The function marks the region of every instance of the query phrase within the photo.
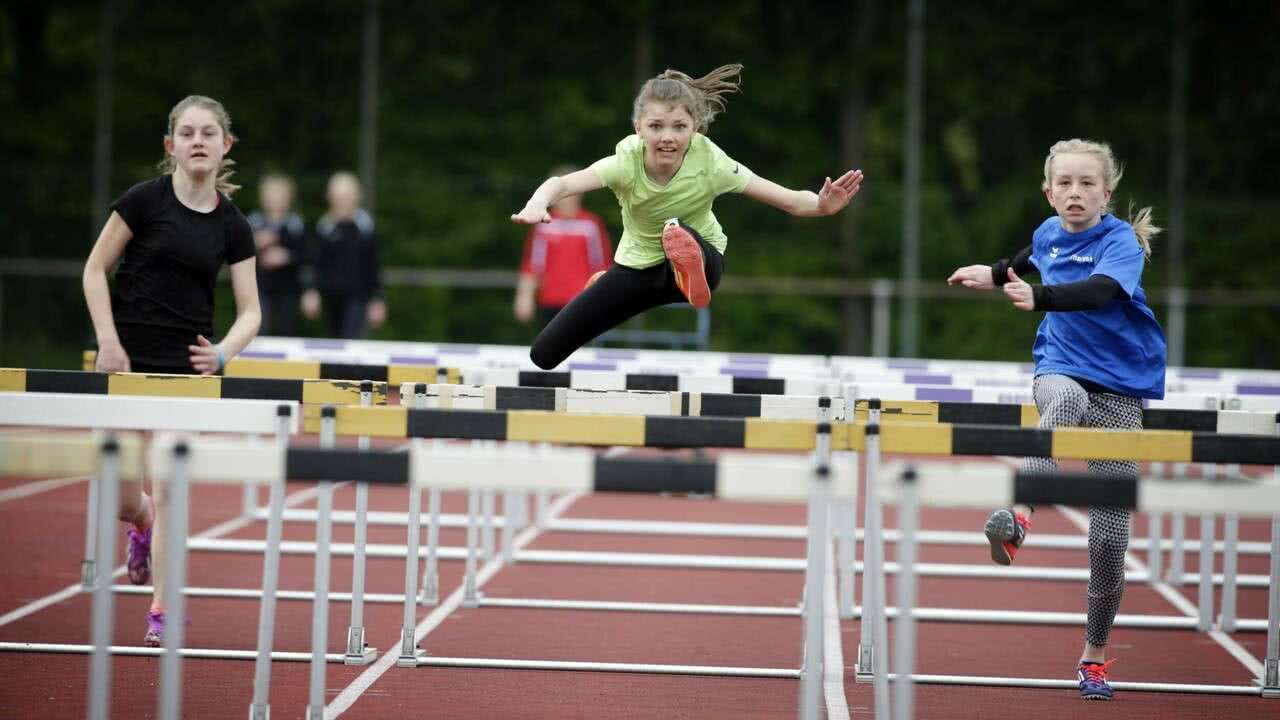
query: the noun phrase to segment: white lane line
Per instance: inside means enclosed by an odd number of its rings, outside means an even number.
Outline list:
[[[87,476],[77,476],[75,477],[48,479],[16,486],[0,492],[0,503],[18,499],[83,482],[87,479]]]
[[[80,594],[84,590],[79,582],[61,590],[29,603],[0,617],[0,627],[9,624]],[[214,538],[234,532],[254,522],[252,517],[241,516],[210,528],[198,534],[194,538]],[[285,507],[298,505],[314,498],[318,492],[319,486],[314,486],[291,494],[286,498]],[[109,582],[126,574],[126,567],[122,565],[113,569]]]
[[[390,648],[382,654],[377,661],[358,676],[331,701],[324,708],[324,720],[334,720],[348,710],[388,669],[397,663],[400,640],[398,636],[394,641],[384,647]],[[415,645],[419,642],[461,604],[464,588],[460,585],[448,597],[417,625],[414,631]],[[496,555],[478,571],[476,579],[477,588],[481,587],[499,570],[505,565],[500,554]],[[566,510],[566,508],[585,494],[576,492],[559,497],[548,509],[548,519],[554,518]],[[529,526],[514,539],[514,549],[519,550],[531,542],[542,530],[536,526]]]
[[[836,563],[833,550],[829,543],[824,584],[824,676],[823,681],[824,693],[827,710],[827,720],[850,720],[845,689],[841,628],[836,595],[836,580],[835,569]]]
[[[1262,663],[1227,634],[1219,630],[1212,630],[1207,634],[1229,654],[1240,662],[1256,678],[1261,678],[1264,670]],[[1153,589],[1181,612],[1190,617],[1199,617],[1198,609],[1183,595],[1160,579],[1152,585]],[[1084,533],[1088,534],[1088,520],[1086,516],[1073,508],[1060,505],[1056,508]],[[1138,572],[1149,573],[1149,569],[1130,552],[1126,552],[1126,564]]]

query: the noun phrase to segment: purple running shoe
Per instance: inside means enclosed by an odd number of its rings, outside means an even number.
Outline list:
[[[130,527],[127,532],[127,543],[126,550],[128,577],[133,585],[142,585],[148,583],[151,577],[150,566],[150,557],[152,532],[150,527],[144,531],[140,531],[135,527]]]
[[[143,640],[143,644],[150,647],[160,647],[163,642],[165,619],[164,613],[149,612],[147,613],[148,619],[148,628]]]

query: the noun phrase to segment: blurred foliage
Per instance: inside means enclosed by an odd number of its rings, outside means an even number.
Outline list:
[[[744,62],[743,88],[711,129],[714,140],[755,172],[788,186],[812,189],[840,171],[842,110],[855,83],[862,91],[864,192],[857,198],[859,267],[867,278],[899,275],[906,24],[903,3],[874,1],[704,4],[651,0],[540,4],[382,1],[375,210],[389,266],[515,268],[524,232],[507,221],[553,164],[586,164],[608,154],[629,128],[641,39],[651,39],[645,76],[671,66],[697,75],[725,62]],[[1109,140],[1128,167],[1115,204],[1155,205],[1158,222],[1167,220],[1172,7],[1131,0],[1074,4],[1029,2],[928,4],[922,228],[923,282],[939,284],[956,265],[990,261],[1019,249],[1048,210],[1039,189],[1044,153],[1058,139],[1081,136]],[[217,7],[115,0],[111,197],[154,174],[168,110],[185,94],[201,92],[221,99],[233,115],[241,208],[255,207],[257,181],[267,171],[285,171],[298,179],[300,212],[315,219],[329,172],[357,167],[364,2],[267,0]],[[1280,155],[1280,4],[1259,1],[1191,4],[1185,283],[1194,288],[1271,290],[1280,271],[1271,219],[1280,191],[1272,160]],[[0,15],[0,213],[6,232],[0,256],[83,258],[105,214],[91,199],[101,3],[8,1]],[[733,275],[839,276],[845,266],[838,219],[794,219],[735,195],[720,199],[716,209],[731,238],[726,264]],[[724,350],[840,353],[845,323],[838,298],[723,295],[714,303],[713,347]],[[9,280],[2,291],[0,362],[72,367],[91,336],[78,281]],[[448,341],[527,342],[534,333],[511,319],[509,290],[395,288],[389,293],[391,320],[375,337]],[[1026,359],[1037,319],[985,298],[921,302],[921,356]],[[1188,364],[1280,367],[1280,336],[1275,308],[1193,307],[1188,316]],[[1168,270],[1159,237],[1145,282],[1158,310]],[[586,199],[620,233],[615,200],[604,191]],[[692,325],[692,318],[673,313],[652,319],[648,327]],[[859,23],[870,17],[867,43],[853,47]],[[227,292],[219,301],[220,328],[232,314]]]

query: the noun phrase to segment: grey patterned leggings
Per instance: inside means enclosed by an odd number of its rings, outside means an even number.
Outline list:
[[[1089,507],[1089,544],[1090,576],[1087,595],[1087,642],[1096,647],[1105,646],[1124,591],[1125,554],[1128,547],[1130,531],[1130,513],[1127,509],[1112,507]],[[1142,429],[1142,401],[1137,398],[1107,393],[1088,392],[1072,379],[1062,375],[1042,375],[1034,378],[1033,393],[1041,418],[1038,427],[1045,429],[1070,426],[1115,429]],[[1138,465],[1135,461],[1093,460],[1088,462],[1089,472],[1111,475],[1137,475]],[[1057,470],[1057,463],[1053,459],[1030,457],[1024,459],[1024,471],[1043,472]]]

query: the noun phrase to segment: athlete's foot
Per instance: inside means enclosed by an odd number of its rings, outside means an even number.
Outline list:
[[[1079,684],[1080,697],[1085,700],[1111,700],[1113,696],[1113,691],[1107,680],[1107,674],[1109,667],[1115,662],[1114,659],[1101,663],[1090,661],[1081,661],[1078,666],[1077,672]]]
[[[1030,525],[1030,520],[1022,514],[1010,509],[998,509],[992,513],[985,525],[984,532],[990,543],[992,561],[1001,565],[1011,565],[1016,553],[1025,539],[1026,531]]]
[[[667,220],[663,230],[662,241],[664,252],[671,264],[677,285],[681,291],[695,308],[704,308],[710,303],[711,293],[705,274],[705,261],[700,244],[689,232],[680,226],[676,220]]]
[[[162,645],[165,625],[165,618],[164,613],[154,612],[148,611],[148,628],[143,641],[144,645],[151,647],[159,647]]]
[[[129,580],[132,584],[139,585],[146,584],[150,578],[151,527],[144,531],[140,530],[135,527],[130,527],[127,532],[126,559]]]

